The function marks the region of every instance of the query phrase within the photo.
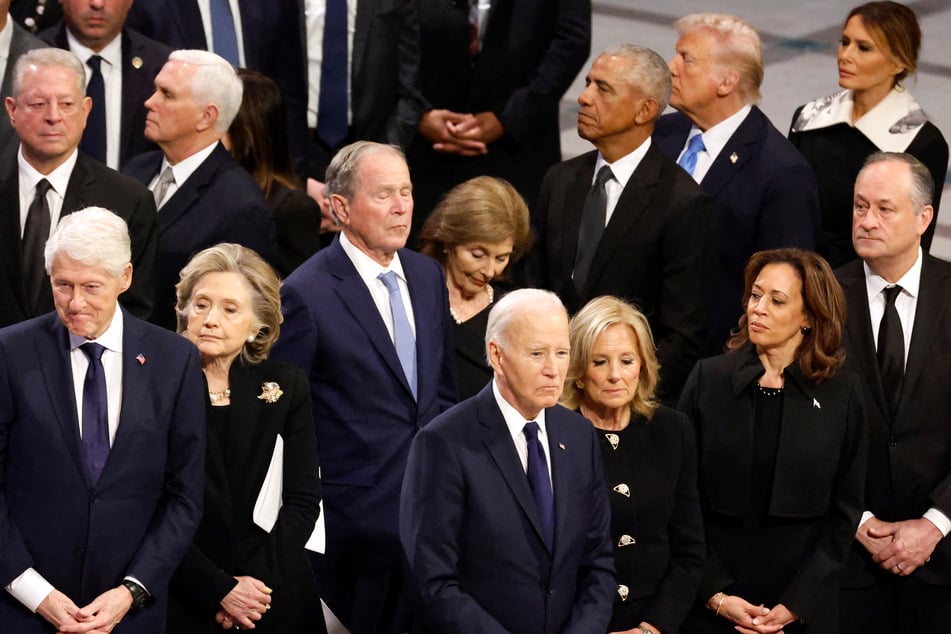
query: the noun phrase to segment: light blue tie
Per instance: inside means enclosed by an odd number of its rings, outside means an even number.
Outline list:
[[[388,290],[390,307],[393,320],[395,346],[402,367],[415,399],[417,392],[416,350],[415,339],[402,299],[396,274],[393,270],[382,273],[378,276]]]
[[[689,140],[687,149],[683,154],[678,162],[679,165],[692,176],[694,173],[697,161],[697,154],[706,150],[701,134],[697,134]]]
[[[229,0],[210,0],[210,6],[214,52],[228,61],[235,68],[240,66],[237,38],[234,19],[231,10]]]

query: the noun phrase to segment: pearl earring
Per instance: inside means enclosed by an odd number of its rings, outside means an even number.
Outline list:
[[[249,343],[253,342],[255,338],[255,336],[256,335],[252,334],[248,336],[247,341]]]

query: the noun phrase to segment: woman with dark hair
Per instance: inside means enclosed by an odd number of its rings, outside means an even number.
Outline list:
[[[319,233],[321,216],[319,205],[302,190],[294,168],[289,146],[284,102],[278,84],[258,71],[240,69],[238,73],[244,87],[241,106],[223,142],[237,162],[248,171],[259,185],[274,216],[278,249],[278,271],[284,278],[320,248]]]
[[[862,512],[867,446],[861,381],[843,369],[842,333],[846,300],[828,264],[817,254],[797,249],[779,249],[755,253],[745,269],[745,311],[724,355],[699,361],[688,380],[678,406],[693,420],[699,446],[699,486],[707,543],[707,558],[697,600],[683,628],[690,632],[836,632],[840,575]]]
[[[908,91],[905,81],[915,74],[921,42],[921,32],[917,17],[911,8],[892,1],[868,2],[851,10],[844,24],[837,55],[839,86],[845,90],[800,106],[793,116],[789,139],[801,151],[816,173],[819,188],[821,216],[818,250],[835,269],[856,257],[851,240],[853,185],[866,157],[877,151],[902,152],[910,154],[926,165],[936,183],[943,183],[948,165],[949,151],[947,142]],[[936,224],[935,219],[922,237],[922,248],[929,250]],[[936,218],[941,194],[938,187],[933,204]]]
[[[476,395],[493,375],[485,356],[485,332],[489,310],[500,291],[492,283],[501,279],[530,247],[533,239],[527,204],[511,184],[500,178],[480,176],[460,184],[448,192],[424,224],[419,240],[419,251],[439,261],[446,275],[451,315],[456,325],[454,336],[457,365],[457,390],[460,400]]]

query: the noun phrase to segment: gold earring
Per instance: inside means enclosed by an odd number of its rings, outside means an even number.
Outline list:
[[[575,382],[576,387],[579,389],[584,389],[584,384],[582,380],[578,379]]]

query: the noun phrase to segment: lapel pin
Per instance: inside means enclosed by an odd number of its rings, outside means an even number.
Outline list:
[[[619,435],[612,433],[606,433],[605,436],[608,441],[612,447],[613,451],[617,449],[619,445]]]
[[[138,69],[142,68],[143,64],[143,61],[141,57],[137,56],[136,56],[132,58],[131,63],[134,69]]]
[[[813,404],[814,408],[819,409],[821,409],[821,406],[818,400],[814,398],[813,400]]]
[[[139,365],[144,365],[146,361],[146,360],[145,356],[141,353],[140,353],[136,356],[136,360],[141,364]]]
[[[736,164],[738,160],[738,156],[735,152],[730,154],[729,160],[730,160],[732,164]]]
[[[564,443],[559,442],[558,445],[561,450],[565,450],[566,448]]]

